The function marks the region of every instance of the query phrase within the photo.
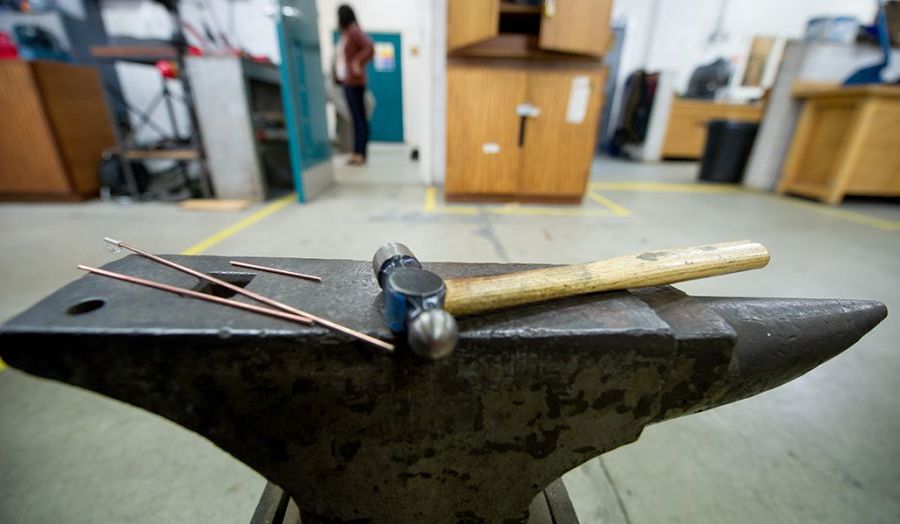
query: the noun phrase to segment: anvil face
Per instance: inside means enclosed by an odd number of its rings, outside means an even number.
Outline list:
[[[254,315],[93,275],[74,281],[2,327],[0,353],[9,364],[33,374],[81,386],[155,412],[202,435],[286,490],[302,509],[304,522],[333,521],[416,522],[523,522],[533,495],[566,471],[595,456],[635,440],[646,424],[730,402],[786,382],[848,347],[885,316],[884,306],[876,302],[692,298],[668,287],[587,296],[459,319],[460,339],[455,354],[438,362],[424,362],[402,350],[390,356],[327,330]],[[323,276],[322,285],[281,276],[234,270],[225,257],[168,257],[376,337],[390,338],[381,318],[382,300],[369,263],[341,260],[251,259],[247,261]],[[132,255],[108,265],[108,269],[184,287],[203,286],[194,279]],[[429,264],[426,268],[446,278],[501,273],[535,266],[485,264]]]

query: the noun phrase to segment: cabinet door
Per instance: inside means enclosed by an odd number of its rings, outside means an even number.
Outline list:
[[[499,0],[447,0],[447,50],[451,51],[497,36],[499,29]]]
[[[600,56],[605,53],[611,38],[610,23],[610,15],[612,0],[548,0],[545,6],[540,28],[539,47],[543,49]]]
[[[16,194],[39,193],[49,194],[66,193],[70,190],[66,170],[58,152],[52,128],[44,109],[38,85],[29,64],[21,61],[5,60],[0,62],[0,130],[0,193]]]
[[[550,69],[534,70],[529,74],[527,99],[540,113],[527,120],[522,150],[521,169],[517,193],[523,195],[557,197],[578,197],[584,194],[593,157],[602,103],[604,69]]]
[[[516,112],[517,105],[525,101],[527,82],[526,70],[475,65],[452,64],[448,66],[447,113],[447,154],[445,190],[449,194],[513,194],[516,190],[520,159],[520,149],[518,145],[519,118]]]

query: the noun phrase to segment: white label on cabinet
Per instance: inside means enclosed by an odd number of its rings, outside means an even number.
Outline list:
[[[500,147],[498,143],[488,142],[482,145],[482,152],[485,154],[498,154],[500,151]]]
[[[576,76],[572,81],[568,101],[566,116],[566,122],[573,124],[580,124],[584,121],[587,111],[590,95],[590,79],[586,76]]]
[[[532,118],[540,116],[540,108],[536,107],[529,103],[526,103],[517,105],[517,115],[521,117],[530,117]]]

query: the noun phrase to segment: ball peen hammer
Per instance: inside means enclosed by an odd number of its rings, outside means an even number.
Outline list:
[[[453,315],[461,316],[589,293],[669,284],[765,267],[770,258],[767,249],[759,243],[748,241],[735,241],[691,247],[652,251],[582,264],[550,267],[491,276],[471,277],[444,280],[421,267],[419,261],[405,245],[390,242],[376,252],[373,262],[376,277],[385,294],[385,320],[393,333],[407,334],[410,347],[417,354],[434,360],[452,352],[457,339],[457,327]]]

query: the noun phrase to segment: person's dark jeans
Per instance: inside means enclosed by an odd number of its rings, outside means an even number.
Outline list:
[[[344,86],[344,91],[352,117],[354,134],[354,153],[358,154],[366,159],[369,130],[369,125],[366,116],[366,112],[364,95],[365,91],[365,86]]]

